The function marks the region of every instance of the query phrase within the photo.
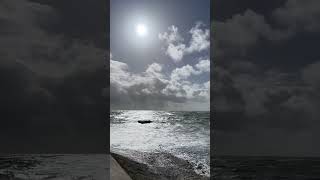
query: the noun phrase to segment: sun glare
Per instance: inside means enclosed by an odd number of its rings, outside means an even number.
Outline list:
[[[136,27],[136,31],[137,35],[142,36],[146,36],[148,32],[147,29],[146,25],[142,24],[138,24]]]

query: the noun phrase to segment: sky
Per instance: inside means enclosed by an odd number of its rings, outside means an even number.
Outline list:
[[[105,114],[108,113],[108,79],[105,75],[109,73],[104,66],[108,52],[108,13],[109,5],[106,1],[94,0],[86,1],[70,0],[66,1],[44,0],[0,0],[0,7],[0,105],[0,129],[1,153],[105,153],[108,149],[108,125]]]
[[[212,0],[211,27],[209,21],[209,1],[139,1],[129,1],[111,0],[111,17],[107,16],[109,7],[107,1],[93,0],[70,0],[66,1],[46,0],[1,0],[0,5],[0,105],[1,123],[0,130],[1,152],[39,153],[44,152],[79,152],[83,153],[108,151],[108,121],[109,99],[113,109],[121,109],[206,110],[209,106],[208,81],[211,85],[211,143],[214,155],[266,155],[289,156],[320,156],[319,131],[320,125],[319,121],[320,55],[318,48],[320,39],[320,1],[278,0],[261,1],[253,0]],[[138,36],[135,30],[135,23],[144,23],[148,30],[148,34],[142,37]],[[207,32],[211,28],[212,45],[207,47]],[[192,40],[192,34],[197,34],[195,39],[201,40],[203,47]],[[207,61],[210,55],[211,69],[209,78]]]
[[[319,140],[320,116],[319,106],[320,64],[319,44],[320,36],[320,1],[314,0],[303,1],[295,0],[279,0],[263,1],[246,0],[242,1],[232,0],[213,1],[211,29],[213,40],[211,51],[211,56],[213,64],[211,71],[211,78],[213,82],[211,89],[212,100],[211,105],[213,109],[211,109],[214,125],[213,125],[211,142],[214,148],[213,155],[246,155],[289,156],[320,156],[320,147]]]
[[[209,110],[210,106],[210,13],[210,0],[204,0],[200,2],[195,0],[186,1],[178,0],[171,1],[165,0],[161,1],[155,0],[111,0],[110,23],[110,87],[111,109],[141,109],[182,111],[203,110]],[[140,34],[135,30],[139,24],[146,29],[146,34]]]

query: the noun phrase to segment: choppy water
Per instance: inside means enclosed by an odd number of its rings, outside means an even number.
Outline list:
[[[109,179],[109,157],[105,154],[90,154],[86,155],[78,154],[16,154],[12,155],[8,154],[3,154],[5,155],[0,155],[0,179],[3,180],[11,179],[14,180],[41,180],[45,179],[60,180],[102,180]]]
[[[155,111],[113,111],[110,115],[111,124],[110,125],[110,145],[111,151],[119,153],[156,168],[162,166],[170,167],[169,165],[149,163],[146,159],[154,158],[155,157],[146,158],[141,156],[159,156],[159,153],[172,155],[190,162],[193,166],[194,171],[202,175],[209,176],[210,174],[209,162],[210,152],[210,117],[209,112],[177,112]],[[153,123],[143,124],[138,123],[138,120],[151,120]],[[169,156],[161,156],[165,158]],[[165,159],[165,163],[169,163]]]
[[[213,158],[212,165],[212,175],[213,179],[226,180],[320,180],[320,158],[303,158],[281,157],[256,157],[234,156],[226,156],[224,157],[219,157]]]

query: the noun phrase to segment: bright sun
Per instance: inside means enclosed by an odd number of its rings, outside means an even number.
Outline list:
[[[136,33],[140,36],[146,36],[148,32],[147,29],[146,25],[142,24],[138,24],[136,27]]]

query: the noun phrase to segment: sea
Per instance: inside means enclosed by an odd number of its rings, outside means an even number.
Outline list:
[[[109,180],[109,163],[107,163],[110,157],[105,154],[11,154],[0,154],[0,179],[3,180]],[[222,180],[320,180],[320,157],[276,157],[242,156],[224,156],[214,157],[213,155],[211,163],[212,167],[211,175],[211,179]]]
[[[212,168],[212,179],[223,180],[320,180],[320,157],[287,157],[245,156],[221,156],[219,157],[213,157],[211,162]]]
[[[210,123],[209,112],[179,112],[157,111],[113,111],[110,115],[110,146],[111,152],[122,155],[140,163],[145,164],[155,172],[159,171],[168,172],[175,169],[182,172],[184,167],[188,172],[190,168],[187,164],[191,166],[191,170],[201,176],[208,177],[211,175],[211,179],[224,180],[320,180],[320,157],[281,157],[247,156],[215,156],[212,154],[210,162]],[[106,154],[0,154],[0,179],[8,180],[12,179],[21,180],[40,180],[44,179],[61,180],[95,180],[110,179],[109,174],[109,156]],[[142,124],[137,121],[152,121],[149,123]]]
[[[109,179],[109,163],[107,163],[109,160],[109,156],[106,154],[0,154],[0,180],[104,180]]]
[[[194,167],[191,169],[201,176],[210,177],[210,112],[184,112],[141,110],[119,110],[117,111],[112,111],[110,115],[110,148],[111,152],[120,154],[138,162],[148,165],[149,168],[155,171],[165,168],[169,171],[175,168],[180,170],[184,168],[185,163],[181,163],[181,159]],[[149,123],[142,124],[137,121],[152,121]]]

